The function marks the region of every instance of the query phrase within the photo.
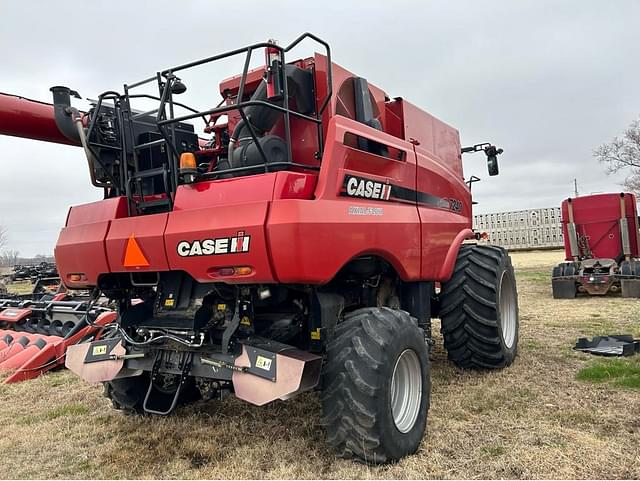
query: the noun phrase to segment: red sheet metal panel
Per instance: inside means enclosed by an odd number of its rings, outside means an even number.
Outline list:
[[[5,322],[14,323],[18,322],[24,319],[32,313],[31,309],[9,308],[0,311],[0,320]]]
[[[53,104],[32,100],[19,96],[0,93],[0,134],[20,137],[56,143],[74,145],[78,144],[66,138],[56,125]]]
[[[594,258],[602,258],[617,259],[622,256],[622,245],[620,225],[621,213],[620,199],[623,195],[625,215],[629,228],[629,238],[632,257],[638,257],[638,223],[636,201],[635,195],[628,193],[606,193],[579,197],[571,199],[574,219],[577,234],[579,238],[578,244],[587,248]],[[567,260],[572,260],[569,243],[569,233],[567,227],[569,220],[569,199],[563,201],[561,209],[563,234],[565,241],[565,252]]]

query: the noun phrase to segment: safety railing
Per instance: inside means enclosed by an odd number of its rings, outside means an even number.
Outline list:
[[[130,93],[131,89],[156,81],[159,89],[159,108],[143,113],[149,115],[156,114],[156,123],[159,131],[171,150],[170,154],[173,158],[173,165],[177,165],[179,156],[174,140],[176,124],[200,117],[206,121],[206,117],[238,111],[248,130],[264,163],[265,172],[283,165],[314,169],[310,165],[294,163],[292,157],[291,132],[291,116],[317,124],[318,156],[322,157],[323,145],[322,116],[328,105],[332,95],[332,85],[331,54],[329,44],[311,33],[304,33],[284,48],[272,42],[263,42],[181,65],[158,72],[155,76],[125,86],[125,95],[127,99],[134,98]],[[252,55],[255,50],[268,48],[278,52],[278,59],[282,67],[286,65],[286,53],[308,38],[323,46],[327,57],[326,93],[314,115],[307,115],[291,109],[288,104],[289,93],[286,77],[282,84],[283,98],[283,105],[261,100],[243,100]],[[235,104],[221,105],[211,109],[199,111],[175,102],[172,88],[179,79],[176,75],[178,72],[243,54],[245,55],[243,68]],[[269,163],[267,157],[258,140],[258,135],[248,118],[245,109],[252,106],[260,106],[280,112],[284,117],[284,131],[287,148],[287,161]],[[205,175],[214,175],[255,171],[257,166],[252,166],[223,169]],[[191,113],[180,116],[175,115],[175,106],[186,107]],[[177,185],[177,169],[174,169],[175,182]]]

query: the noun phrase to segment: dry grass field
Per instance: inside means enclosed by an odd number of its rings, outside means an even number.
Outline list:
[[[448,363],[439,337],[433,357],[433,394],[426,435],[418,453],[390,466],[373,468],[335,458],[323,443],[318,397],[313,393],[258,409],[234,399],[188,407],[169,418],[130,418],[110,409],[110,403],[101,396],[101,387],[85,384],[64,370],[32,381],[14,385],[0,385],[0,423],[3,429],[0,444],[3,460],[0,477],[7,478],[150,478],[616,478],[640,478],[640,389],[640,361],[601,360],[572,350],[576,337],[629,332],[640,338],[640,302],[617,297],[552,300],[549,277],[552,265],[563,258],[559,251],[512,254],[517,271],[521,315],[520,354],[513,366],[501,372],[462,372]]]
[[[33,290],[34,285],[28,280],[24,281],[8,282],[7,281],[6,286],[9,291],[15,294],[30,294]]]

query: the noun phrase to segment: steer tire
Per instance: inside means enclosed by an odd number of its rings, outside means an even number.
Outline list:
[[[423,330],[417,326],[415,320],[406,312],[385,307],[360,309],[347,314],[336,327],[333,336],[327,346],[326,360],[322,377],[322,423],[326,429],[327,441],[339,457],[356,460],[369,464],[381,464],[391,462],[413,453],[418,449],[424,433],[429,406],[431,385],[430,366]],[[400,388],[406,386],[410,392],[405,399],[412,399],[413,403],[397,403],[398,408],[397,421],[393,414],[392,399],[392,379],[396,379],[396,400],[403,399]],[[403,411],[402,406],[414,406]]]
[[[116,379],[103,383],[104,389],[103,393],[105,397],[111,400],[113,408],[122,411],[128,415],[146,415],[143,406],[144,401],[149,385],[150,373],[144,372],[142,375]],[[177,407],[193,402],[200,399],[200,394],[191,377],[183,387],[179,397]],[[162,394],[167,401],[171,399],[175,391]]]
[[[515,359],[517,352],[519,321],[516,282],[510,258],[505,250],[497,246],[485,245],[465,245],[460,248],[452,276],[449,281],[443,283],[440,295],[440,307],[441,329],[449,358],[453,363],[462,368],[497,369],[509,366]]]

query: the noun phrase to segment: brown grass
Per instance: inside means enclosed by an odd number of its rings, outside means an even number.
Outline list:
[[[18,294],[30,294],[33,290],[33,284],[28,280],[24,281],[6,282],[5,285],[9,293]]]
[[[260,409],[232,399],[189,407],[168,418],[130,418],[110,409],[108,401],[101,397],[101,388],[85,384],[64,370],[29,382],[13,385],[0,385],[0,420],[4,435],[0,437],[0,450],[3,454],[2,476],[9,478],[113,478],[509,478],[640,478],[640,392],[576,380],[576,371],[594,361],[591,357],[570,350],[577,336],[628,332],[640,336],[640,308],[639,301],[619,298],[581,298],[573,300],[553,300],[550,293],[549,276],[552,265],[563,257],[557,252],[514,254],[519,283],[521,322],[520,355],[513,366],[501,372],[480,373],[459,371],[448,363],[439,338],[434,352],[432,405],[428,423],[428,432],[418,453],[392,466],[373,468],[335,458],[323,442],[323,431],[318,424],[319,404],[316,394],[307,394],[287,402],[278,402]]]

